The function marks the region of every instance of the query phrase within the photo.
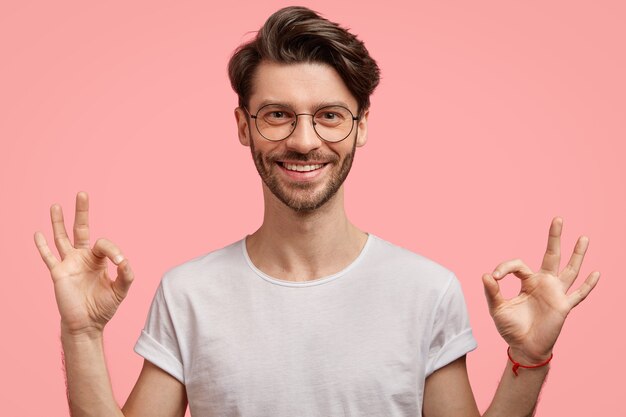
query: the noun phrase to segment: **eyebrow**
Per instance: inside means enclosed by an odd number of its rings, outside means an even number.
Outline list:
[[[341,106],[350,109],[349,105],[342,101],[339,100],[335,101],[322,101],[317,103],[311,107],[311,111],[315,111],[323,107],[332,106]],[[295,110],[297,106],[293,102],[283,101],[272,99],[267,99],[262,101],[259,105],[258,109],[264,106],[271,104],[287,107]]]

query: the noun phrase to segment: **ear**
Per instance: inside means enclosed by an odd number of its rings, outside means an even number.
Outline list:
[[[357,134],[356,147],[360,147],[364,146],[367,141],[367,127],[369,114],[369,110],[366,110],[362,116],[358,121],[357,126]]]
[[[250,146],[250,138],[249,119],[245,111],[241,107],[237,107],[234,111],[235,118],[237,123],[237,127],[238,135],[240,143],[244,146]]]

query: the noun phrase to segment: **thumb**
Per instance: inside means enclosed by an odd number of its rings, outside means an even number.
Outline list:
[[[485,294],[490,311],[492,311],[498,307],[504,302],[504,298],[500,290],[498,282],[491,275],[486,273],[482,277],[484,289]]]
[[[131,268],[127,259],[124,259],[117,267],[117,271],[118,275],[112,285],[113,285],[115,291],[122,299],[125,298],[134,279],[134,274]]]

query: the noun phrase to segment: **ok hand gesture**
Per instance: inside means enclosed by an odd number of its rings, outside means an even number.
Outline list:
[[[89,206],[87,193],[81,192],[76,195],[76,207],[74,227],[74,244],[69,239],[66,232],[61,206],[53,205],[50,210],[55,244],[60,256],[60,260],[52,253],[43,234],[39,232],[35,233],[35,243],[43,260],[50,271],[54,287],[56,300],[61,317],[62,330],[73,335],[101,332],[127,294],[133,279],[133,274],[128,263],[117,246],[106,239],[99,239],[90,248],[88,216]],[[113,282],[109,277],[107,271],[107,259],[117,265],[117,277]]]
[[[490,311],[499,332],[511,348],[511,355],[516,361],[529,365],[541,363],[548,359],[568,314],[572,309],[587,297],[599,280],[600,272],[592,272],[578,289],[567,294],[577,277],[588,245],[588,237],[580,237],[566,267],[559,272],[561,255],[560,250],[560,242],[562,227],[562,219],[554,218],[550,228],[547,247],[540,270],[534,273],[523,261],[518,259],[504,262],[497,266],[492,274],[483,274],[484,288]],[[499,289],[498,281],[511,272],[521,280],[521,292],[512,299],[505,299]]]

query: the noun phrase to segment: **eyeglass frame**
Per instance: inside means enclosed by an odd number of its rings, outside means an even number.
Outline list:
[[[323,106],[315,110],[314,114],[308,113],[296,113],[291,107],[277,103],[268,103],[261,106],[253,116],[246,106],[242,106],[250,118],[254,119],[257,132],[266,140],[273,142],[280,142],[287,139],[293,134],[297,127],[298,121],[298,116],[304,115],[308,115],[312,117],[311,120],[312,127],[318,138],[328,143],[338,143],[343,141],[349,137],[354,129],[354,122],[360,120],[361,116],[355,116],[350,109],[342,105],[331,105]],[[274,140],[268,138],[262,134],[258,126],[258,113],[264,108],[269,106],[279,106],[284,107],[292,111],[295,118],[295,122],[290,133],[282,139]],[[327,108],[331,108],[334,107],[339,107],[348,111],[352,118],[351,129],[345,137],[336,141],[331,141],[324,138],[320,135],[315,127],[314,116],[320,111]]]

